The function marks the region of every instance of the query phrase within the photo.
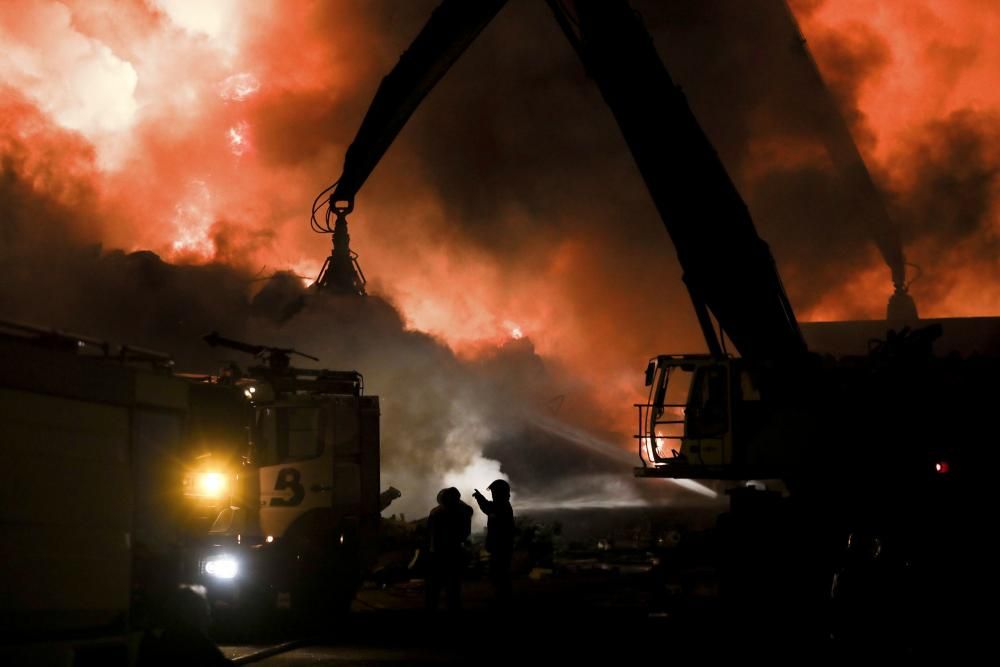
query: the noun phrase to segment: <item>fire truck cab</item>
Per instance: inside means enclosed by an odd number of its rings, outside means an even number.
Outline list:
[[[224,501],[203,538],[199,559],[200,580],[206,585],[212,605],[221,616],[289,609],[299,615],[316,615],[345,610],[354,596],[364,569],[374,562],[380,511],[379,488],[379,398],[364,395],[363,376],[355,371],[296,369],[282,361],[250,369],[247,377],[220,379],[236,387],[252,410],[248,448],[238,457],[229,456],[229,467],[198,467],[186,485],[196,500],[198,489],[218,488]],[[215,343],[226,345],[227,341],[216,336]],[[214,452],[206,460],[219,461]]]

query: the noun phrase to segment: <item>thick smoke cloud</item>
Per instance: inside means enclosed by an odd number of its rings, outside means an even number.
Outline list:
[[[212,373],[231,361],[249,363],[237,353],[211,349],[199,340],[206,332],[217,329],[232,337],[295,347],[321,357],[324,366],[363,371],[369,392],[381,395],[384,482],[402,488],[406,495],[394,508],[418,516],[439,487],[449,482],[483,486],[497,476],[509,476],[524,505],[658,500],[691,501],[689,497],[660,488],[643,488],[628,479],[629,466],[615,460],[613,443],[602,455],[540,429],[533,420],[540,414],[554,420],[553,398],[573,393],[574,381],[538,356],[530,339],[513,340],[469,359],[460,358],[442,342],[426,334],[407,329],[398,309],[378,295],[363,299],[317,295],[306,291],[300,278],[285,272],[264,279],[220,262],[205,264],[170,264],[148,251],[128,253],[88,244],[81,221],[97,220],[102,215],[94,193],[87,185],[97,167],[95,155],[82,144],[79,152],[45,152],[46,159],[36,163],[26,158],[27,147],[12,139],[28,130],[36,151],[48,141],[67,149],[70,138],[24,104],[9,107],[9,118],[22,111],[19,127],[8,134],[0,195],[4,210],[4,242],[0,250],[0,310],[6,318],[53,325],[99,337],[172,352],[180,369]],[[222,219],[212,227],[217,247],[226,247],[232,224]],[[584,414],[570,417],[571,421],[587,423],[586,413],[595,410],[585,395],[570,402]],[[53,178],[52,167],[60,165],[59,178]]]
[[[869,3],[847,2],[794,3],[812,48],[844,111],[904,240],[908,259],[919,266],[912,289],[922,315],[938,317],[996,315],[1000,306],[1000,276],[996,250],[1000,178],[995,167],[1000,147],[1000,98],[994,85],[1000,48],[988,35],[998,19],[996,6],[976,1],[949,3],[881,3],[874,13]],[[832,270],[827,288],[816,292],[799,312],[812,319],[838,319],[882,316],[881,290],[884,274],[875,255],[859,262],[863,249],[848,259],[838,252],[821,262]]]
[[[983,227],[996,211],[997,197],[1000,192],[1000,115],[967,110],[953,113],[944,119],[930,124],[914,135],[912,144],[905,147],[897,159],[912,165],[906,194],[896,203],[899,216],[907,220],[911,239],[917,241],[929,236],[946,247],[991,230]],[[997,257],[996,239],[983,246],[983,255]]]
[[[196,341],[208,331],[299,348],[322,357],[324,365],[359,369],[384,402],[386,483],[399,476],[417,512],[444,476],[507,473],[525,498],[543,502],[633,500],[667,492],[660,486],[630,482],[627,462],[595,452],[609,443],[628,455],[644,360],[657,352],[698,351],[702,346],[671,246],[610,114],[542,3],[513,0],[418,110],[358,198],[350,230],[374,295],[363,304],[318,301],[278,324],[302,283],[291,274],[314,277],[330,242],[309,232],[304,217],[313,195],[338,175],[343,156],[378,83],[423,24],[436,2],[213,3],[207,15],[184,3],[152,1],[125,6],[87,2],[6,3],[0,10],[2,113],[0,117],[0,316],[47,324],[173,352],[181,368],[211,371],[223,360]],[[924,315],[993,314],[1000,299],[996,246],[999,99],[982,96],[1000,60],[978,26],[997,11],[968,0],[943,7],[924,2],[866,3],[795,0],[792,6],[835,98],[903,231],[909,257],[925,270],[913,289]],[[856,215],[855,194],[831,161],[819,110],[825,96],[806,86],[779,3],[772,0],[637,2],[663,57],[726,164],[776,256],[797,313],[806,318],[880,316],[890,289],[888,273]]]
[[[923,265],[925,277],[915,284],[915,291],[933,303],[951,303],[971,314],[995,314],[1000,303],[1000,167],[1000,113],[962,110],[926,125],[913,133],[911,140],[895,157],[899,162],[910,165],[905,182],[893,201],[893,210],[898,219],[905,221],[909,238]]]

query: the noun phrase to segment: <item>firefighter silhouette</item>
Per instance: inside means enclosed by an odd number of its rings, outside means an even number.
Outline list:
[[[510,485],[504,480],[496,480],[487,487],[492,496],[492,500],[487,500],[479,490],[475,490],[473,495],[481,510],[488,518],[486,544],[486,548],[489,553],[489,564],[490,578],[493,585],[498,606],[504,607],[509,604],[511,597],[511,564],[514,540],[514,520],[512,507],[510,501]]]
[[[461,500],[460,492],[453,487],[440,490],[437,496],[438,505],[432,509],[428,518],[428,552],[429,556],[426,595],[426,602],[428,609],[436,609],[442,589],[446,592],[448,608],[453,611],[461,609],[461,589],[463,573],[466,563],[466,555],[464,544],[471,531],[472,508]]]

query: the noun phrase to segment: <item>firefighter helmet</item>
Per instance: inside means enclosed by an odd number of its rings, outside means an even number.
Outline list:
[[[510,486],[508,482],[502,479],[497,479],[490,484],[487,488],[495,493],[498,491],[502,493],[510,494]]]

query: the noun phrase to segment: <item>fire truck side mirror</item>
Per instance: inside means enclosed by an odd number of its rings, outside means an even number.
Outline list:
[[[651,360],[648,364],[645,373],[645,386],[648,387],[652,385],[652,384],[656,369],[656,364],[655,360]]]

